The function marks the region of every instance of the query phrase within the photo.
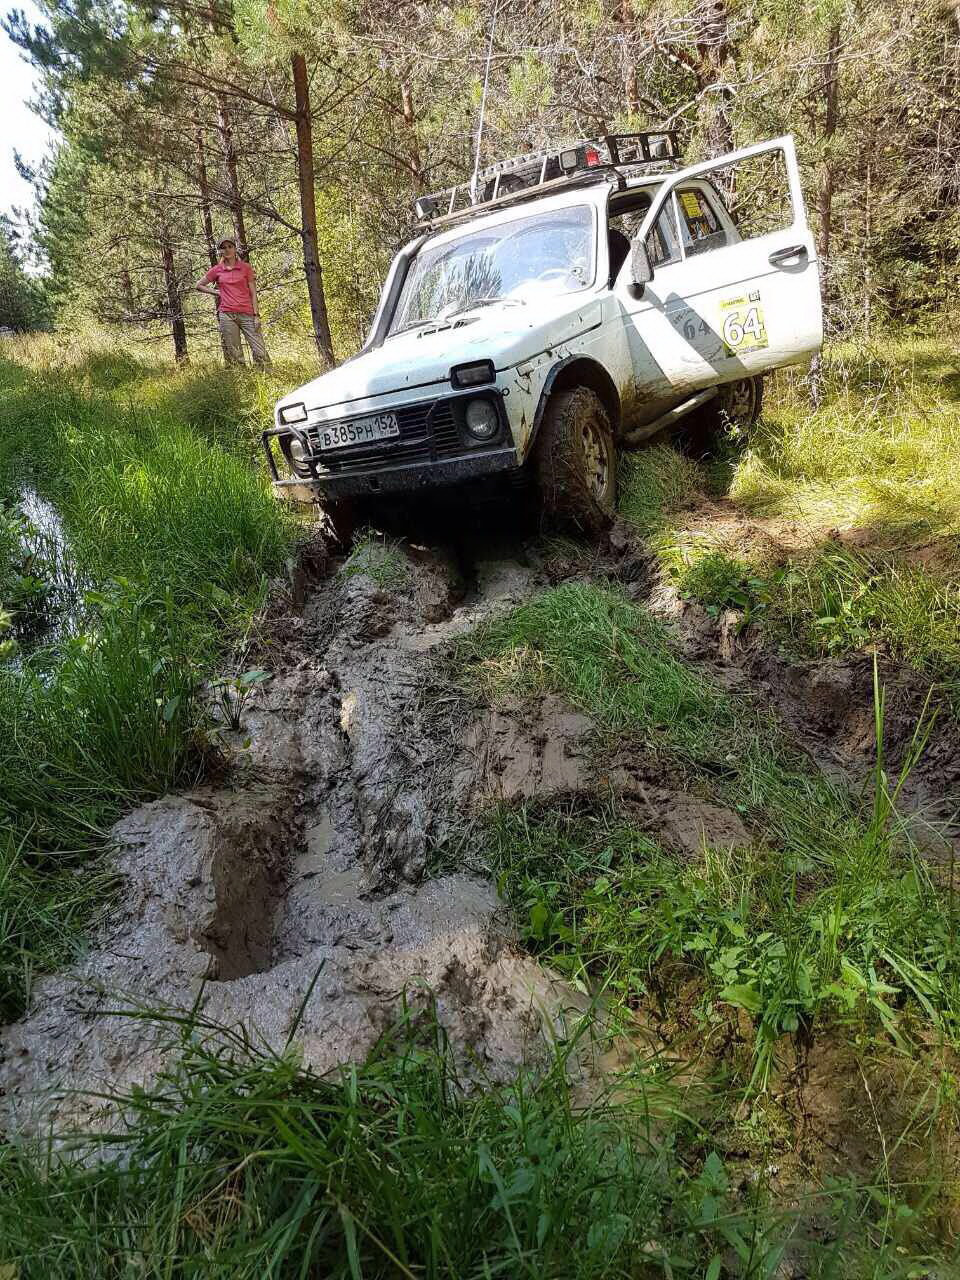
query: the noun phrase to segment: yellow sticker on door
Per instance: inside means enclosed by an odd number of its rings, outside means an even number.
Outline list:
[[[701,217],[703,213],[697,194],[691,191],[683,191],[679,193],[679,197],[684,210],[688,217],[694,219]]]
[[[726,356],[732,356],[767,348],[769,344],[759,292],[748,295],[721,300],[719,304],[720,325]]]

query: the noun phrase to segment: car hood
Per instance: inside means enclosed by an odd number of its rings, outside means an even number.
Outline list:
[[[489,306],[438,327],[413,331],[387,338],[380,347],[363,352],[280,399],[276,408],[303,402],[308,410],[349,406],[351,402],[417,388],[449,383],[451,366],[489,358],[498,370],[509,368],[599,325],[603,303],[593,295],[575,295],[566,299],[552,299],[549,318],[545,319],[543,304]]]

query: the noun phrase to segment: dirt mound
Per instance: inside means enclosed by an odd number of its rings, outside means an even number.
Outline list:
[[[472,801],[475,808],[490,802],[547,801],[564,798],[591,801],[612,794],[631,802],[632,820],[668,848],[687,856],[699,856],[706,845],[716,849],[747,847],[753,840],[740,818],[730,810],[682,790],[664,786],[663,764],[626,748],[610,760],[593,739],[591,720],[557,697],[549,695],[531,704],[508,704],[480,716],[465,739],[474,760]]]
[[[532,705],[517,703],[485,714],[475,723],[467,737],[467,748],[473,756],[471,771],[476,782],[474,805],[494,800],[507,802],[578,792],[595,788],[592,755],[588,739],[591,723],[588,717],[574,710],[560,698],[547,696]]]

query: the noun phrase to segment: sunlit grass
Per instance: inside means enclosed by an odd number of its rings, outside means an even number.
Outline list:
[[[947,683],[955,700],[960,690],[960,356],[942,337],[886,339],[877,347],[838,347],[824,357],[819,408],[812,408],[806,378],[788,371],[768,379],[763,416],[739,454],[726,448],[726,481],[717,489],[721,466],[695,465],[672,450],[648,449],[624,461],[621,513],[647,536],[666,574],[682,593],[715,610],[736,608],[745,624],[759,623],[795,655],[827,656],[873,647]]]
[[[166,369],[124,349],[92,349],[48,336],[6,343],[0,369],[0,496],[7,505],[0,527],[0,589],[16,635],[27,604],[48,599],[61,624],[44,636],[42,613],[30,642],[0,667],[0,815],[5,873],[0,885],[0,1008],[11,1016],[23,1001],[25,975],[69,953],[88,915],[101,907],[103,877],[97,869],[110,825],[123,809],[199,775],[201,724],[198,690],[245,635],[266,594],[269,576],[281,572],[299,531],[291,512],[276,500],[254,450],[263,400],[271,395],[268,379],[226,375],[222,369]],[[53,506],[66,544],[37,557],[20,502],[24,486]]]
[[[941,337],[886,338],[872,347],[839,347],[825,356],[822,403],[812,410],[805,383],[795,375],[777,374],[768,384],[763,418],[751,435],[747,455],[737,467],[729,495],[749,511],[807,519],[828,527],[855,523],[919,537],[960,529],[960,350]]]

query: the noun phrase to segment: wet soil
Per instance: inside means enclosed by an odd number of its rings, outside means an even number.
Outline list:
[[[307,1064],[320,1072],[363,1057],[404,1010],[440,1022],[465,1073],[503,1080],[539,1058],[584,1010],[584,997],[524,953],[492,883],[464,867],[427,879],[427,860],[491,802],[619,795],[640,824],[683,858],[751,841],[742,821],[627,747],[613,759],[597,750],[588,719],[557,698],[487,710],[475,707],[438,674],[446,644],[564,577],[614,581],[668,620],[685,655],[721,680],[775,707],[794,739],[826,769],[865,779],[873,763],[872,657],[792,665],[740,635],[730,619],[713,620],[656,583],[649,558],[631,531],[617,524],[602,546],[578,549],[540,543],[527,532],[451,545],[424,535],[386,546],[382,571],[343,574],[341,561],[315,546],[286,583],[277,583],[260,632],[258,662],[273,673],[242,708],[240,730],[219,725],[224,768],[209,785],[142,806],[114,828],[120,895],[107,923],[72,969],[37,982],[26,1017],[0,1034],[1,1119],[20,1132],[93,1121],[98,1105],[77,1091],[120,1089],[149,1080],[169,1057],[169,1030],[130,1013],[161,1007],[189,1010],[200,997],[206,1023],[232,1026],[279,1051],[291,1040]],[[960,736],[942,724],[911,784],[914,804],[934,834],[944,827],[960,775]],[[888,692],[886,750],[893,769],[906,752],[927,690],[912,672],[882,669]]]
[[[672,585],[661,581],[650,591],[647,606],[674,628],[681,654],[726,687],[755,699],[778,716],[793,743],[808,754],[826,774],[868,795],[875,784],[877,757],[875,656],[871,651],[824,659],[792,660],[766,645],[757,628],[740,629],[741,616],[732,609],[713,617],[699,603],[681,598]],[[897,788],[902,771],[907,773],[896,800],[913,840],[923,854],[935,863],[948,864],[960,851],[960,722],[931,679],[904,665],[879,656],[876,660],[877,682],[883,693],[882,763],[890,788]],[[913,758],[918,742],[923,749]]]

